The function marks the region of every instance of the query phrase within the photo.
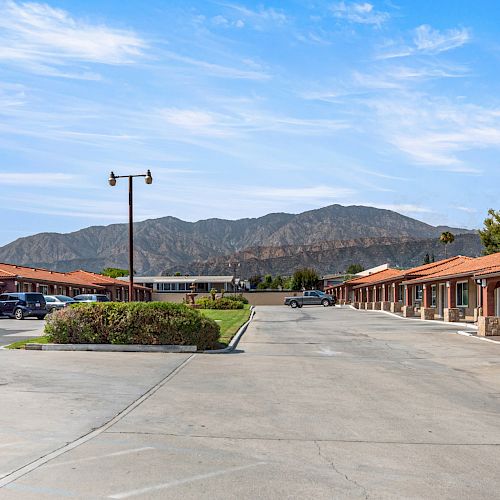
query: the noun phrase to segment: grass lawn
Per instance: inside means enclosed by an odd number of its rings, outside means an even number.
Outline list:
[[[221,330],[221,334],[218,341],[225,346],[227,346],[233,337],[238,331],[242,325],[248,321],[250,314],[250,306],[246,304],[244,309],[234,310],[224,310],[198,309],[202,314],[216,321],[219,325]]]
[[[42,337],[31,338],[31,339],[19,341],[6,346],[7,349],[23,349],[25,348],[25,344],[30,343],[34,343],[47,344],[49,339],[45,336],[40,336]]]

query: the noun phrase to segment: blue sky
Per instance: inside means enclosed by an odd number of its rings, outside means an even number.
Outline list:
[[[497,1],[423,0],[253,2],[212,1],[60,1],[24,3],[0,0],[0,183],[2,206],[0,245],[24,235],[45,231],[67,232],[84,227],[127,221],[126,183],[110,188],[106,182],[110,169],[117,174],[141,173],[150,167],[155,180],[152,186],[135,183],[136,218],[140,220],[170,215],[186,219],[254,217],[277,211],[298,212],[334,203],[370,205],[390,209],[435,224],[480,227],[489,207],[498,209],[500,130],[500,32]]]

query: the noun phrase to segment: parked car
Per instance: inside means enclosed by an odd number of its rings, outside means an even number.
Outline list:
[[[318,290],[312,291],[304,291],[302,296],[286,297],[283,303],[293,308],[299,308],[305,305],[323,305],[324,307],[331,306],[335,305],[335,297]]]
[[[111,300],[106,296],[108,295],[100,294],[81,294],[83,295],[78,295],[73,298],[74,301],[79,302],[88,302],[86,303],[95,302],[107,302]]]
[[[51,311],[62,309],[66,307],[71,304],[75,304],[75,300],[73,298],[63,295],[45,295],[44,297],[46,302],[46,306],[48,313],[53,312]]]
[[[21,320],[27,317],[35,317],[40,320],[44,319],[48,312],[46,306],[46,302],[43,294],[31,292],[16,292],[14,293],[5,293],[0,295],[0,315],[2,315]]]

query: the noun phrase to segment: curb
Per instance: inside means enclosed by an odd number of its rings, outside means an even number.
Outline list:
[[[244,333],[245,333],[250,323],[253,319],[255,315],[255,306],[251,306],[251,313],[248,321],[240,328],[231,341],[227,347],[223,349],[198,351],[205,354],[223,354],[232,352],[235,349]]]
[[[197,352],[197,346],[173,345],[148,345],[114,344],[26,344],[24,349],[28,350],[59,351],[86,351],[109,352],[146,352],[169,353],[192,353]]]
[[[465,323],[457,322],[447,322],[436,320],[424,320],[418,317],[403,317],[389,311],[377,310],[373,310],[357,309],[350,305],[349,306],[347,306],[356,311],[368,312],[375,313],[382,313],[403,320],[413,321],[426,322],[444,326],[455,326],[464,328],[464,327],[476,330],[478,329],[477,325]]]

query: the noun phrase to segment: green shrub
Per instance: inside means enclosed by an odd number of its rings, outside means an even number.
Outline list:
[[[207,297],[202,297],[195,302],[200,308],[205,309],[211,309],[228,310],[241,309],[245,308],[243,302],[232,300],[226,297],[213,300]]]
[[[200,349],[208,349],[216,346],[220,333],[220,329],[216,322],[205,317],[199,312],[184,305],[158,302],[110,303],[90,303],[80,304],[54,312],[47,317],[45,332],[49,337],[49,342],[60,343],[136,344],[157,345],[162,344],[195,345]]]
[[[248,304],[249,302],[247,298],[242,295],[241,293],[237,295],[226,295],[224,298],[229,300],[241,302],[244,304]]]

